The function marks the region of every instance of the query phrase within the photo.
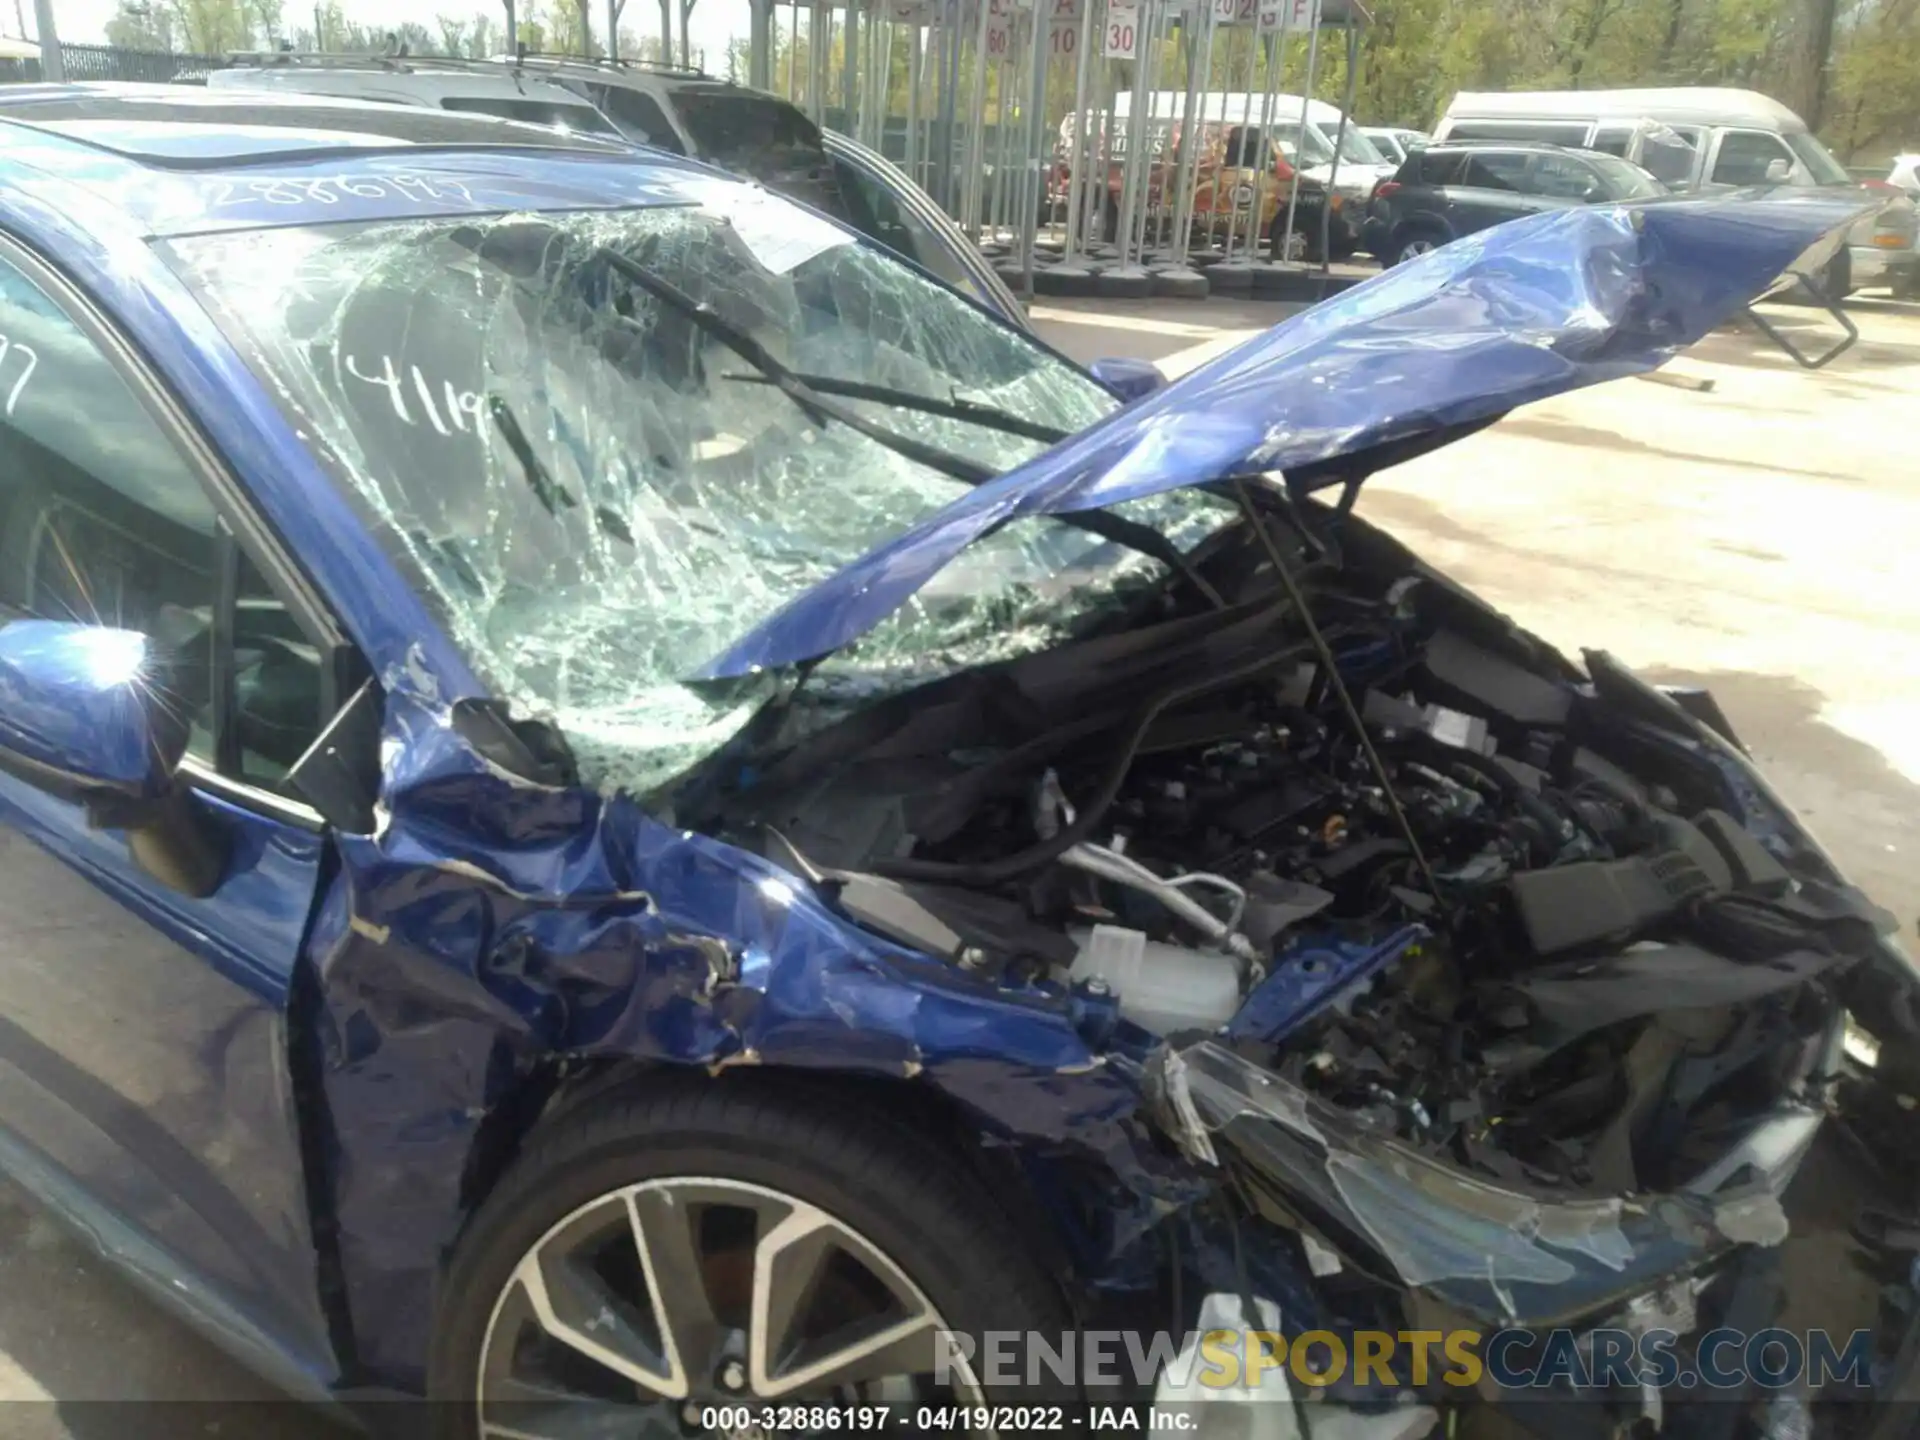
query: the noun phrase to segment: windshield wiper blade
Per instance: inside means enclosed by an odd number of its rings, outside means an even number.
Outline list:
[[[795,378],[819,393],[877,402],[905,409],[970,422],[986,428],[1049,444],[1066,440],[1074,432],[1032,421],[1003,409],[957,396],[944,400],[907,389],[811,373],[799,373]],[[723,378],[751,383],[772,383],[770,377],[744,374],[727,374]]]
[[[601,246],[595,253],[612,268],[664,304],[686,316],[690,321],[762,372],[768,381],[790,397],[817,425],[834,420],[907,458],[975,486],[995,477],[996,472],[967,459],[901,435],[830,399],[771,353],[753,335],[658,273],[610,248]]]
[[[760,371],[820,424],[821,416],[838,422],[902,456],[975,487],[997,478],[998,471],[900,434],[865,417],[822,392],[809,377],[795,371],[765,349],[755,337],[653,270],[604,245],[594,252],[612,268],[658,300],[676,310]],[[1225,604],[1215,589],[1202,577],[1183,553],[1158,529],[1105,510],[1054,515],[1056,520],[1134,550],[1164,564],[1187,579],[1216,608]]]
[[[515,414],[505,399],[497,393],[490,392],[486,398],[489,413],[533,494],[548,514],[557,518],[562,509],[575,509],[579,502],[572,492],[554,478],[537,456]],[[631,546],[635,543],[631,529],[618,514],[605,505],[595,505],[591,513],[600,529]]]

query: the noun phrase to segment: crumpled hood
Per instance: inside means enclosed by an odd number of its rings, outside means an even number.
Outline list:
[[[1487,420],[1527,403],[1599,382],[1650,371],[1730,318],[1791,270],[1815,274],[1872,198],[1780,189],[1548,212],[1469,236],[1301,313],[954,502],[791,601],[693,678],[717,678],[788,665],[838,649],[881,622],[986,530],[1025,516],[1096,509],[1180,487],[1349,459],[1345,475],[1376,469],[1365,453],[1415,437]]]

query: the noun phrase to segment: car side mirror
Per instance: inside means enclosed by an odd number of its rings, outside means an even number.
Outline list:
[[[1097,359],[1088,366],[1089,374],[1125,402],[1131,403],[1153,393],[1167,384],[1166,376],[1152,362],[1122,357]]]
[[[103,626],[24,619],[0,626],[0,769],[55,797],[83,804],[93,828],[125,831],[134,860],[157,879],[191,896],[204,897],[216,889],[227,858],[219,831],[199,813],[176,777],[190,731],[183,710],[171,691],[168,661],[155,642],[140,633]]]
[[[1787,182],[1791,175],[1791,164],[1785,158],[1777,158],[1768,162],[1765,171],[1765,179],[1767,183],[1777,184]]]

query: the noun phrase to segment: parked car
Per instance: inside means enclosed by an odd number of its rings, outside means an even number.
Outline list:
[[[1452,100],[1435,133],[1441,141],[1533,140],[1599,150],[1634,161],[1674,191],[1781,184],[1805,187],[1841,187],[1856,183],[1793,110],[1757,92],[1712,86],[1556,92],[1460,93]],[[1836,258],[1821,284],[1836,299],[1864,286],[1887,282],[1896,271],[1910,271],[1920,260],[1920,210],[1907,198],[1886,196],[1857,222],[1847,250]]]
[[[634,62],[533,57],[500,62],[367,56],[273,54],[239,58],[212,81],[214,90],[329,95],[483,114],[627,140],[755,179],[782,193],[851,223],[1024,329],[1031,327],[1025,309],[962,231],[909,177],[871,150],[847,137],[823,133],[789,101],[687,70]]]
[[[1674,1331],[1773,1324],[1784,1193],[1831,1115],[1911,1187],[1915,972],[1700,693],[1659,691],[1601,652],[1576,665],[1425,565],[1353,507],[1367,474],[1476,430],[1519,402],[1654,367],[1791,269],[1823,266],[1862,201],[1728,198],[1534,218],[1341,295],[1134,403],[851,229],[750,184],[656,151],[417,107],[66,85],[0,98],[0,813],[0,1161],[164,1301],[307,1399],[432,1394],[442,1435],[741,1433],[752,1427],[1004,1431],[987,1402],[1073,1403],[1078,1381],[1023,1388],[941,1338],[1127,1323],[1177,1332],[1239,1303],[1399,1332],[1418,1322]],[[1402,1369],[1315,1397],[1313,1432],[1376,1438],[1479,1402]],[[1618,1403],[1684,1417],[1692,1396],[1656,1382],[1513,1407],[1524,1425],[1599,1433]],[[1915,1323],[1909,1258],[1857,1245],[1865,1292]],[[1909,1395],[1914,1341],[1892,1332],[1868,1383]],[[1864,1166],[1817,1197],[1828,1218],[1882,1202]],[[1846,1012],[1884,1038],[1879,1071],[1845,1068]]]
[[[1412,153],[1393,178],[1377,187],[1370,207],[1366,247],[1386,265],[1395,265],[1471,233],[1520,217],[1567,206],[1654,199],[1666,192],[1659,182],[1631,163],[1609,155],[1546,144],[1436,144]]]
[[[593,104],[630,140],[756,179],[785,194],[847,219],[862,231],[1027,329],[1026,312],[1006,284],[949,216],[903,171],[875,151],[848,136],[819,129],[805,113],[785,98],[713,77],[697,69],[631,60],[529,54],[497,60],[519,74],[545,77]]]
[[[324,55],[273,51],[235,53],[226,67],[212,70],[190,83],[204,83],[211,91],[324,96],[421,106],[459,113],[480,114],[587,135],[616,136],[619,132],[608,118],[557,84],[518,78],[503,71],[486,71],[459,60],[368,55]]]
[[[1412,151],[1432,142],[1427,132],[1395,127],[1360,127],[1361,133],[1385,159],[1397,166],[1405,160]]]
[[[730,172],[749,176],[829,213],[837,213],[839,198],[822,131],[805,112],[783,97],[730,82],[693,68],[633,60],[531,54],[496,57],[495,63],[521,76],[541,76],[587,99],[630,138],[653,147],[698,159]]]

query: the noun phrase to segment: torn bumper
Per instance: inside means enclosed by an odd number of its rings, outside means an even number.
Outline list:
[[[1193,1159],[1233,1167],[1255,1193],[1371,1273],[1391,1277],[1460,1313],[1497,1326],[1563,1325],[1616,1310],[1682,1274],[1698,1270],[1738,1244],[1778,1244],[1788,1229],[1779,1197],[1818,1129],[1817,1112],[1798,1110],[1762,1120],[1728,1162],[1711,1168],[1691,1189],[1662,1195],[1561,1199],[1494,1185],[1374,1130],[1361,1120],[1208,1040],[1179,1051],[1162,1051],[1151,1077],[1164,1127]]]

